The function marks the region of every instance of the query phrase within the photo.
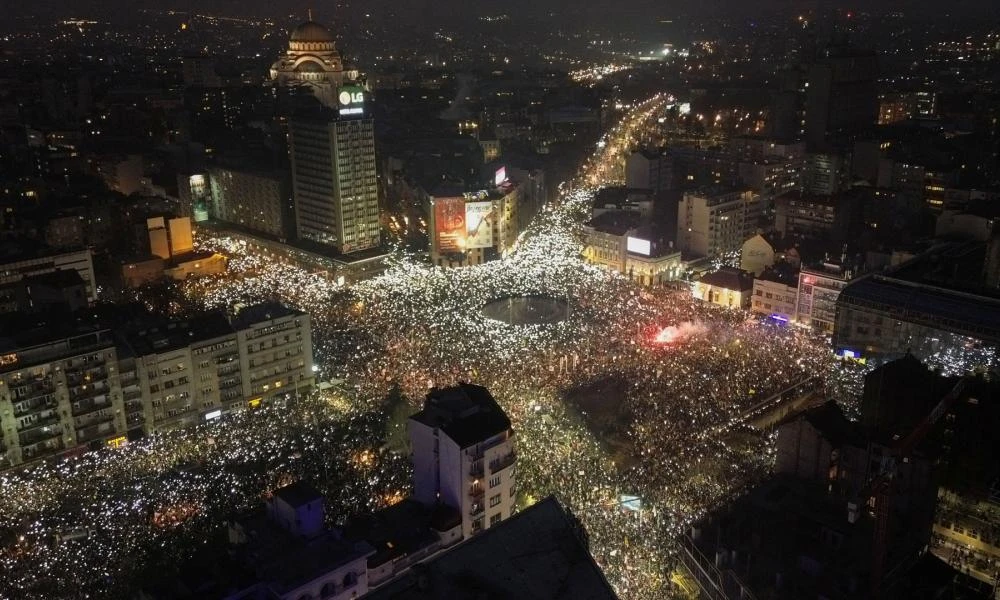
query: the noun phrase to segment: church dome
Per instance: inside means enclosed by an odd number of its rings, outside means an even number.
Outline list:
[[[333,35],[328,28],[314,21],[307,21],[296,27],[291,33],[290,41],[301,43],[331,43],[335,41]]]

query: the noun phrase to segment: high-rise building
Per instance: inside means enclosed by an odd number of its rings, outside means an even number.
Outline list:
[[[410,417],[408,429],[413,451],[414,477],[414,499],[426,505],[444,504],[458,510],[462,519],[463,536],[467,538],[493,526],[510,517],[515,501],[516,488],[514,466],[516,459],[510,420],[485,387],[463,383],[453,387],[433,390],[427,397],[423,410]]]
[[[355,102],[346,97],[347,102],[340,118],[327,113],[295,117],[289,123],[289,141],[293,179],[293,201],[298,239],[334,247],[343,254],[379,247],[380,243],[380,225],[373,122],[361,113],[343,113],[363,108],[363,101]]]
[[[879,115],[878,86],[878,63],[876,53],[869,51],[862,51],[844,46],[830,46],[821,55],[808,69],[805,82],[805,113],[804,118],[806,139],[810,144],[821,145],[832,137],[861,133],[873,127],[877,122]]]
[[[755,233],[760,215],[759,197],[749,191],[719,186],[711,186],[697,191],[685,193],[678,206],[678,222],[677,241],[681,251],[695,256],[714,257],[739,250],[745,240]]]
[[[222,83],[221,79],[216,71],[215,61],[212,57],[206,56],[195,55],[193,56],[185,56],[182,61],[182,76],[185,87],[210,88],[216,88],[221,87]]]

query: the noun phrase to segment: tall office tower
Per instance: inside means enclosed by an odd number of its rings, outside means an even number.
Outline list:
[[[832,137],[861,133],[876,125],[879,113],[878,90],[878,63],[876,54],[871,51],[863,51],[845,46],[831,46],[826,49],[808,69],[805,85],[805,133],[807,141],[813,145],[821,145]]]
[[[464,538],[489,528],[510,517],[515,501],[515,454],[510,420],[485,387],[463,383],[454,387],[433,390],[428,396],[422,411],[410,417],[408,428],[413,451],[414,477],[414,499],[426,505],[445,504],[461,513]]]
[[[331,246],[343,254],[374,248],[380,246],[380,229],[373,121],[364,117],[363,90],[343,90],[339,118],[327,112],[295,117],[289,122],[289,142],[293,179],[293,193],[296,233],[299,239]]]

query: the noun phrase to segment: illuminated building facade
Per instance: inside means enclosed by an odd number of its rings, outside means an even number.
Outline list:
[[[281,239],[289,237],[288,208],[291,203],[290,192],[287,188],[285,177],[279,174],[267,174],[223,167],[216,167],[209,170],[209,177],[211,192],[211,203],[210,208],[212,217],[218,220]]]
[[[291,32],[288,49],[270,68],[270,78],[276,85],[284,87],[303,87],[311,90],[318,100],[326,107],[333,108],[337,106],[340,89],[344,84],[356,81],[360,74],[355,70],[345,67],[344,62],[337,48],[333,34],[327,27],[311,20],[301,24]]]
[[[802,268],[799,275],[795,319],[797,323],[810,327],[819,332],[827,334],[833,333],[837,307],[837,300],[841,292],[854,277],[855,273],[850,269],[834,263],[824,263],[817,266]]]
[[[524,220],[520,218],[527,199],[520,185],[508,181],[488,190],[431,198],[428,228],[431,239],[431,260],[435,265],[449,267],[476,265],[497,259],[514,246]]]
[[[315,382],[312,366],[311,322],[308,314],[276,303],[267,303],[243,309],[237,316],[233,324],[237,331],[243,386],[242,396],[255,403],[268,402],[280,396],[307,392]]]
[[[0,344],[0,468],[82,451],[100,445],[118,446],[135,437],[187,427],[222,417],[226,414],[308,391],[314,383],[309,315],[272,303],[243,308],[231,322],[219,313],[186,320],[133,323],[114,332],[94,320],[86,324],[46,317],[0,323],[9,333]]]
[[[485,387],[462,383],[454,387],[431,390],[420,412],[410,417],[408,427],[413,453],[414,477],[414,499],[427,506],[443,504],[457,510],[461,515],[463,536],[467,538],[496,525],[510,517],[515,503],[515,469],[516,457],[510,420]]]
[[[714,257],[739,250],[744,241],[755,233],[760,215],[759,197],[748,190],[740,190],[718,186],[684,194],[679,204],[677,237],[679,249],[683,252],[697,257]]]
[[[758,276],[753,279],[753,294],[750,307],[752,312],[771,317],[778,322],[788,322],[794,319],[797,299],[797,273],[790,272],[785,270],[767,268]]]
[[[84,333],[71,327],[28,327],[6,339],[0,353],[0,467],[12,466],[61,454],[75,448],[85,449],[92,443],[98,444],[124,434],[126,426],[117,370],[117,353],[112,331],[97,326]]]
[[[652,241],[651,228],[641,224],[642,216],[635,211],[611,211],[602,211],[584,226],[585,241],[583,255],[586,261],[618,272],[643,285],[658,285],[678,279],[682,272],[681,252],[674,249],[672,242],[662,246]]]
[[[381,232],[373,121],[363,117],[363,113],[344,113],[363,109],[363,100],[357,102],[346,96],[348,103],[340,110],[341,118],[326,114],[292,118],[289,124],[289,142],[293,180],[293,198],[296,232],[299,239],[333,247],[344,254],[376,248],[381,244]]]
[[[728,308],[750,309],[751,299],[753,287],[753,278],[752,274],[733,267],[724,267],[716,271],[705,275],[693,285],[693,295],[700,300]]]
[[[857,280],[848,285],[838,297],[833,342],[837,352],[849,351],[861,356],[892,357],[910,353],[921,359],[951,351],[971,357],[979,349],[1000,347],[1000,302],[995,281],[990,285],[990,275],[1000,263],[1000,254],[994,244],[973,241],[942,244],[928,252],[884,272]],[[941,265],[947,265],[947,278],[943,277]],[[992,369],[998,368],[996,364],[985,364]]]

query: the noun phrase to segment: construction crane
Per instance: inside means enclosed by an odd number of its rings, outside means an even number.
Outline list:
[[[910,456],[915,446],[923,440],[938,421],[961,395],[972,378],[966,376],[961,378],[924,419],[905,437],[893,443],[889,450],[882,458],[879,473],[871,483],[872,495],[875,499],[875,519],[873,553],[872,586],[872,598],[881,598],[887,548],[891,499],[894,492],[894,482],[897,476],[899,460]]]

